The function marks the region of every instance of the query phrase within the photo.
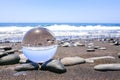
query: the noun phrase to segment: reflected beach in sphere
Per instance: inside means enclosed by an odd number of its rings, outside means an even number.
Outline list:
[[[52,32],[45,28],[37,27],[38,28],[34,28],[28,31],[25,35],[22,42],[22,46],[23,46],[22,50],[24,55],[30,60],[37,63],[42,63],[51,59],[52,59],[56,52],[57,48],[57,42]]]

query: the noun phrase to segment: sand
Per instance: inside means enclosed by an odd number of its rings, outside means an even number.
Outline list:
[[[49,71],[33,70],[29,71],[17,72],[13,70],[10,69],[10,67],[13,67],[18,64],[10,65],[8,65],[0,66],[0,80],[120,80],[120,71],[105,71],[107,72],[98,71],[94,70],[94,66],[98,64],[109,63],[120,63],[120,60],[117,55],[120,51],[120,46],[116,46],[110,45],[111,44],[107,42],[103,42],[95,40],[93,41],[96,46],[106,47],[106,50],[97,50],[96,48],[95,52],[86,52],[86,48],[85,46],[71,47],[58,47],[58,49],[54,58],[55,59],[60,59],[66,57],[74,56],[78,56],[84,58],[96,57],[103,56],[114,56],[115,58],[115,60],[110,59],[106,59],[98,60],[93,63],[89,63],[79,64],[72,66],[65,66],[67,70],[67,72],[61,74],[55,73]],[[13,49],[21,49],[21,43],[0,43],[0,46],[5,45],[9,45],[13,47]],[[16,75],[18,73],[22,75],[16,76]],[[85,43],[83,42],[82,42],[83,44]]]

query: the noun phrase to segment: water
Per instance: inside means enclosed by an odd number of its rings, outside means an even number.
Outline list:
[[[91,38],[101,38],[112,37],[110,38],[115,37],[120,37],[120,24],[118,23],[0,23],[0,42],[10,41],[11,42],[21,42],[23,38],[23,37],[27,31],[35,27],[44,27],[52,31],[55,35],[56,39],[60,39],[69,38],[69,39],[76,38],[86,39]]]

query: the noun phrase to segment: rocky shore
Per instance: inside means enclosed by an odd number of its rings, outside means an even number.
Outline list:
[[[114,39],[104,40],[99,40],[95,39],[95,40],[88,41],[82,40],[63,40],[58,42],[59,45],[56,54],[53,59],[41,64],[34,63],[27,59],[23,54],[21,50],[22,49],[21,44],[22,43],[0,43],[0,80],[66,80],[64,79],[69,80],[119,80],[120,78],[120,54],[120,47],[119,40],[115,41]]]

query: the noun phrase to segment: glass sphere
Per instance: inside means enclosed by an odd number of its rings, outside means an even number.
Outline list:
[[[22,42],[22,47],[23,45],[22,50],[24,55],[30,60],[37,63],[42,63],[51,59],[52,59],[56,52],[57,48],[57,42],[52,32],[45,28],[37,27],[38,28],[34,28],[28,31],[25,35]]]

